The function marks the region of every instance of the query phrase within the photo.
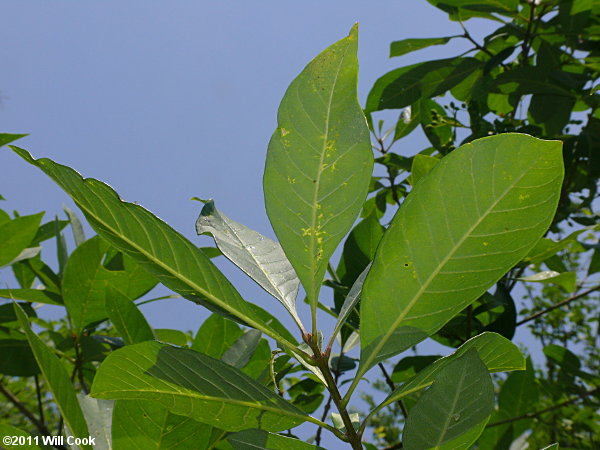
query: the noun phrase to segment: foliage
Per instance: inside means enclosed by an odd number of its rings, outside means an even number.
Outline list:
[[[396,445],[401,424],[403,449],[502,447],[532,428],[531,440],[547,445],[531,414],[558,400],[573,409],[597,381],[592,360],[582,362],[560,342],[571,328],[558,331],[544,351],[553,367],[547,383],[536,381],[534,368],[512,342],[518,314],[511,292],[516,284],[543,281],[541,303],[563,291],[583,288],[566,272],[582,270],[581,259],[564,256],[575,247],[587,251],[575,235],[557,242],[543,237],[550,228],[557,236],[567,220],[589,227],[596,184],[589,181],[599,149],[593,138],[597,96],[587,83],[596,69],[583,37],[565,38],[577,53],[564,52],[559,41],[537,35],[595,25],[595,16],[576,2],[546,23],[540,18],[550,12],[528,4],[445,0],[432,2],[456,20],[502,16],[514,21],[475,49],[475,55],[428,62],[395,70],[376,81],[363,114],[357,100],[357,27],[314,59],[290,85],[281,103],[276,129],[269,144],[263,182],[267,212],[279,243],[226,217],[210,200],[202,209],[196,225],[198,233],[213,235],[218,249],[200,248],[140,205],[123,201],[111,187],[46,158],[36,159],[17,145],[9,148],[58,184],[73,200],[98,235],[86,240],[76,214],[67,210],[68,221],[41,222],[42,214],[21,217],[0,211],[0,260],[11,269],[18,286],[0,291],[9,302],[0,305],[2,393],[21,413],[4,421],[28,433],[50,435],[50,429],[78,437],[95,436],[97,448],[203,448],[319,448],[323,429],[355,449],[372,446],[367,427],[378,424],[375,442]],[[138,307],[157,283],[214,312],[193,336],[178,330],[154,330]],[[210,259],[223,254],[282,304],[298,328],[288,331],[271,312],[246,301]],[[394,128],[393,143],[420,125],[433,146],[410,158],[393,152],[372,124],[376,110],[407,107]],[[371,411],[359,415],[350,409],[360,381],[377,366],[391,389],[383,403],[370,400]],[[389,376],[385,363],[430,337],[457,350],[446,356],[411,356],[401,359]],[[431,45],[442,45],[457,37],[396,42],[391,50],[395,56]],[[47,304],[64,308],[66,320],[53,323],[40,319],[32,305]],[[577,135],[561,135],[573,111],[590,113]],[[43,262],[41,241],[56,239],[58,270]],[[369,133],[374,132],[382,154],[376,160],[388,176],[374,176]],[[315,425],[316,436],[302,442],[293,429],[305,422]],[[432,99],[448,92],[465,105],[445,108]],[[301,285],[311,317],[308,326],[296,298]],[[69,254],[62,232],[70,224],[77,247]],[[334,329],[323,329],[319,311],[336,317]],[[401,411],[405,418],[394,423],[384,417],[388,407]],[[595,410],[586,409],[588,416],[575,421],[578,430],[595,419]],[[570,113],[548,114],[547,105],[556,101]],[[337,270],[330,259],[347,234]],[[334,289],[334,302],[329,306],[321,292],[323,285]],[[0,145],[10,144],[22,135],[0,134]],[[556,272],[528,281],[530,269]],[[17,396],[26,384],[37,398]],[[594,230],[587,230],[586,245],[593,247]],[[358,366],[351,349],[360,342]],[[529,104],[526,118],[516,113]],[[572,192],[583,198],[574,204]]]

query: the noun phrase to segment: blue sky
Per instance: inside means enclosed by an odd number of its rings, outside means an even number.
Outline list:
[[[211,245],[210,239],[195,237],[194,224],[201,207],[190,197],[212,198],[228,216],[269,236],[274,236],[264,211],[261,181],[267,144],[275,125],[277,107],[289,83],[319,51],[346,35],[353,23],[359,21],[359,98],[362,105],[373,82],[390,69],[420,61],[454,56],[469,47],[462,41],[389,60],[389,42],[405,38],[446,36],[460,33],[460,27],[424,0],[334,1],[231,1],[227,2],[187,1],[23,2],[3,1],[0,55],[3,69],[0,73],[0,132],[31,133],[18,143],[38,157],[45,156],[72,167],[84,175],[108,182],[126,200],[139,202],[199,245]],[[39,171],[5,149],[0,151],[0,193],[7,199],[0,207],[26,214],[46,211],[45,221],[62,214],[62,203],[76,209],[66,195]],[[148,305],[144,310],[153,327],[195,330],[207,315],[206,311],[182,299]],[[277,303],[225,261],[218,262],[246,299],[275,310]],[[421,134],[414,134],[395,149],[402,154],[414,154],[427,146]],[[470,21],[467,25],[478,37],[490,27]],[[0,272],[0,282],[7,282],[9,275]],[[54,253],[52,246],[43,252]]]

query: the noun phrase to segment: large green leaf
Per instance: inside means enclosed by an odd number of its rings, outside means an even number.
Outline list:
[[[31,302],[63,306],[61,297],[54,293],[45,290],[37,289],[0,289],[0,297]]]
[[[83,393],[79,393],[77,396],[90,432],[90,436],[94,438],[94,442],[93,446],[94,450],[113,450],[111,435],[112,418],[114,402],[110,400],[105,400],[95,399]]]
[[[183,415],[228,431],[237,431],[249,428],[260,428],[269,431],[278,431],[291,428],[305,421],[307,416],[288,402],[243,373],[225,363],[192,350],[174,347],[156,342],[150,341],[125,347],[110,354],[99,368],[93,383],[91,395],[97,398],[152,400],[162,405],[174,414]]]
[[[486,424],[494,406],[494,389],[492,381],[486,367],[479,357],[476,350],[472,349],[450,363],[440,371],[430,389],[422,395],[411,410],[406,422],[403,433],[403,446],[408,450],[440,449],[443,444],[453,440],[467,433],[473,428],[479,428],[483,432],[482,422]],[[459,447],[453,445],[454,449],[468,449],[477,438],[478,434],[471,437],[471,442],[464,443]]]
[[[105,256],[111,251],[110,245],[102,238],[96,236],[81,244],[73,251],[66,264],[62,282],[63,299],[73,323],[74,331],[79,333],[87,324],[106,318],[105,300],[109,287],[121,293],[132,301],[147,292],[156,285],[156,279],[129,258],[116,254],[108,263],[104,263]]]
[[[451,89],[484,64],[475,58],[463,57],[465,58],[453,58],[424,62],[396,69],[380,77],[375,83],[368,96],[366,107],[367,112],[389,109],[398,109],[411,105],[422,98],[431,98],[442,94]]]
[[[152,329],[141,312],[133,302],[132,300],[113,287],[109,286],[107,290],[105,302],[105,307],[108,317],[115,327],[126,345],[133,344],[155,339],[154,333]]]
[[[192,448],[200,450],[207,449],[212,428],[208,425],[200,423],[188,417],[172,414],[164,407],[156,402],[139,400],[117,400],[114,407],[112,429],[113,450],[149,450],[153,449],[160,450],[186,450]]]
[[[300,282],[293,268],[278,243],[239,223],[232,220],[216,209],[212,200],[205,204],[196,223],[197,234],[208,233],[212,234],[219,249],[224,255],[274,297],[278,299],[289,312],[300,327],[302,327],[296,308],[296,299]]]
[[[39,214],[18,217],[12,220],[4,222],[0,225],[0,267],[10,263],[22,253],[32,241],[37,231],[44,213],[37,213]]]
[[[501,388],[498,397],[498,404],[500,409],[508,413],[512,417],[517,417],[535,410],[539,395],[539,388],[536,382],[532,363],[530,358],[527,358],[526,370],[512,373],[508,376]],[[513,436],[518,436],[526,430],[531,422],[531,419],[518,421],[512,424],[513,430]]]
[[[167,224],[139,205],[122,201],[114,190],[107,185],[95,179],[83,179],[75,170],[44,158],[36,160],[25,150],[11,146],[14,151],[29,163],[38,167],[42,170],[70,195],[86,217],[91,226],[103,237],[115,247],[130,256],[148,271],[156,276],[164,285],[192,301],[233,316],[279,341],[283,345],[293,348],[293,338],[289,333],[278,321],[265,311],[245,301],[229,281],[204,254],[201,250]]]
[[[431,385],[440,371],[449,363],[464,354],[474,347],[489,372],[494,372],[520,370],[525,369],[525,358],[519,350],[517,346],[507,339],[495,333],[485,332],[469,340],[452,354],[446,357],[439,359],[419,372],[411,379],[407,381],[391,393],[382,404],[381,406],[386,406],[410,394],[418,391]]]
[[[15,303],[14,305],[15,311],[21,326],[24,330],[34,355],[44,377],[48,384],[47,386],[52,393],[57,406],[65,422],[73,436],[80,438],[86,438],[90,436],[87,425],[69,376],[65,367],[37,335],[31,330],[28,318],[19,305]],[[87,449],[92,450],[92,446],[80,444],[81,449]]]
[[[351,227],[365,200],[373,167],[373,159],[367,123],[357,99],[357,29],[355,25],[348,36],[327,49],[314,59],[290,85],[279,107],[277,128],[269,143],[264,176],[264,188],[266,208],[272,226],[286,254],[302,283],[312,308],[316,310],[320,287],[329,260],[335,249]]]
[[[8,450],[39,450],[42,448],[34,443],[35,441],[32,435],[22,430],[4,423],[0,423],[0,435],[3,437],[9,436],[14,438],[12,441],[3,441],[2,448]],[[19,442],[19,438],[25,438],[24,444],[22,446]],[[38,438],[40,443],[41,439]]]
[[[456,150],[443,159],[417,184],[393,219],[378,248],[373,265],[363,287],[361,310],[361,367],[359,377],[374,364],[409,348],[438,330],[453,317],[482,294],[525,256],[550,225],[559,197],[563,172],[560,142],[541,140],[522,134],[506,134],[479,139]]]

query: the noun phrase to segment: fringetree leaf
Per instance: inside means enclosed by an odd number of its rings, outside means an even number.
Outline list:
[[[396,69],[382,76],[376,81],[367,98],[366,111],[371,112],[386,109],[399,109],[413,104],[419,100],[431,98],[442,94],[454,87],[483,65],[481,61],[468,57],[451,58],[420,63]]]
[[[0,147],[8,144],[14,141],[24,137],[28,136],[28,134],[18,134],[4,133],[0,133]]]
[[[63,205],[63,209],[68,216],[76,246],[78,246],[86,241],[83,226],[80,221],[75,212],[73,211],[65,205]]]
[[[535,410],[539,395],[539,388],[535,379],[535,375],[530,358],[527,358],[526,370],[512,373],[508,376],[504,383],[501,387],[498,396],[498,405],[500,409],[506,411],[511,417],[517,417]],[[514,422],[511,426],[513,431],[512,434],[515,437],[520,436],[529,426],[531,419],[527,419]]]
[[[57,406],[65,422],[73,436],[77,438],[86,438],[90,436],[87,425],[68,373],[65,367],[61,362],[35,333],[31,330],[28,318],[19,305],[15,303],[14,305],[15,311],[21,326],[24,330],[34,355],[44,377],[48,384],[47,386],[52,393]],[[80,444],[81,450],[93,450],[91,445],[86,445]]]
[[[105,307],[107,315],[126,345],[133,344],[155,339],[154,333],[152,329],[141,312],[131,299],[112,287],[108,285],[105,302]]]
[[[292,316],[298,325],[302,326],[296,308],[296,299],[300,282],[292,266],[278,243],[243,225],[232,220],[216,209],[214,203],[211,199],[205,204],[196,223],[196,230],[198,234],[209,233],[213,236],[220,251],[231,261],[261,286],[265,290],[280,301]]]
[[[160,450],[164,449],[175,450],[186,450],[191,448],[204,450],[208,448],[212,427],[206,424],[200,423],[188,417],[173,414],[157,402],[140,400],[116,400],[114,408],[112,426],[113,450]]]
[[[438,359],[432,364],[428,366],[411,379],[407,381],[390,394],[382,404],[382,406],[386,406],[412,393],[420,390],[431,385],[440,370],[452,361],[464,354],[470,349],[475,349],[489,372],[496,372],[517,370],[521,370],[525,369],[525,359],[517,346],[507,339],[497,334],[486,332],[471,339],[464,344],[452,354],[446,357]]]
[[[432,364],[442,356],[437,355],[419,355],[417,356],[409,356],[402,359],[396,364],[391,375],[391,379],[396,383],[402,383],[413,377],[419,372]]]
[[[357,29],[355,25],[348,36],[328,48],[314,59],[290,85],[279,107],[277,128],[269,143],[263,182],[267,213],[274,230],[287,256],[301,281],[314,313],[317,307],[318,296],[327,264],[336,247],[352,226],[365,201],[373,167],[373,159],[368,128],[364,114],[357,100]]]
[[[2,446],[7,450],[39,450],[42,448],[35,444],[35,441],[32,435],[20,429],[4,423],[0,423],[0,433],[3,437],[7,436],[11,436],[27,438],[22,446],[18,442],[14,445],[8,442],[3,442]]]
[[[295,427],[306,420],[307,416],[288,402],[243,373],[225,363],[192,350],[174,347],[150,341],[125,347],[110,354],[100,367],[94,379],[91,392],[92,397],[109,399],[152,400],[162,405],[174,414],[183,415],[228,431],[238,431],[249,428],[260,428],[269,431],[279,431]]]
[[[561,273],[551,270],[549,271],[544,271],[528,276],[517,278],[521,281],[530,282],[537,282],[547,284],[554,284],[559,286],[567,292],[571,292],[575,290],[577,282],[576,273],[574,272],[565,272]]]
[[[67,261],[62,282],[62,290],[64,303],[72,320],[75,332],[80,332],[87,325],[107,317],[105,302],[109,287],[119,292],[131,301],[146,293],[156,285],[156,279],[132,260],[120,261],[116,268],[104,262],[105,257],[111,250],[110,245],[102,238],[95,236],[77,247]],[[115,258],[123,258],[122,255],[115,255]]]
[[[476,349],[471,349],[464,354],[447,365],[438,373],[432,386],[419,399],[410,411],[403,432],[403,445],[407,450],[440,449],[444,444],[454,440],[476,428],[481,432],[489,419],[494,407],[494,388],[491,378],[485,365],[478,356]],[[471,441],[451,448],[458,449],[469,449],[480,434],[470,436]]]
[[[37,213],[39,214],[18,217],[12,220],[3,222],[0,226],[0,267],[9,264],[18,257],[21,252],[27,248],[35,236],[44,213]]]
[[[411,185],[415,186],[414,185],[436,165],[440,160],[437,158],[428,155],[416,154],[413,159],[410,180]]]
[[[1,327],[0,330],[0,353],[2,356],[0,359],[0,373],[5,375],[14,376],[27,377],[39,374],[40,370],[26,336],[14,329]],[[9,302],[6,306],[13,307]]]
[[[110,400],[103,400],[95,399],[80,392],[77,396],[90,433],[90,436],[94,438],[94,450],[113,450],[111,434],[113,410],[114,402]]]
[[[261,339],[261,331],[251,329],[246,332],[239,338],[226,350],[221,358],[222,361],[236,368],[241,369],[249,362]]]
[[[161,281],[164,285],[192,301],[224,314],[228,314],[255,328],[259,329],[285,346],[294,347],[292,336],[275,318],[257,306],[245,302],[231,283],[197,247],[167,224],[139,205],[122,201],[114,190],[107,185],[95,179],[84,179],[75,170],[44,158],[36,160],[25,150],[12,146],[12,150],[28,162],[42,170],[70,195],[86,217],[91,226],[104,238],[115,247],[131,257]]]
[[[242,330],[236,323],[217,314],[212,314],[203,322],[196,335],[192,344],[192,349],[216,359],[220,359],[228,348],[232,346],[236,340],[244,334]]]
[[[0,297],[31,302],[64,306],[61,297],[55,293],[39,289],[0,289]]]
[[[436,45],[443,45],[450,41],[454,37],[429,38],[413,38],[395,41],[390,44],[390,57],[394,57],[401,56],[408,53]]]
[[[376,363],[411,347],[433,333],[481,295],[527,254],[551,223],[558,201],[563,173],[560,142],[541,140],[522,134],[506,134],[477,140],[454,151],[444,158],[415,187],[394,217],[379,246],[371,269],[363,287],[361,306],[361,366],[357,379]]]

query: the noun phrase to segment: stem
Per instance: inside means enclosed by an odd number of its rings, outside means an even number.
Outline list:
[[[592,292],[596,291],[600,289],[600,285],[596,285],[580,293],[567,298],[564,300],[536,313],[535,313],[516,323],[516,326],[519,326],[535,319],[553,310],[561,307],[568,304],[573,301],[585,296]]]
[[[347,432],[344,434],[345,440],[351,444],[353,450],[362,450],[361,439],[354,427],[346,408],[342,403],[342,398],[337,387],[337,385],[329,367],[328,361],[329,357],[329,353],[322,353],[319,348],[316,336],[312,336],[308,343],[313,351],[316,365],[321,371],[326,382],[327,387],[333,400],[339,412]]]
[[[576,402],[586,397],[594,394],[600,391],[600,386],[592,390],[587,391],[577,396],[557,404],[551,406],[544,409],[529,413],[519,416],[508,419],[503,420],[489,424],[485,427],[488,428],[493,427],[526,419],[535,418],[538,416],[556,409],[558,409]]]
[[[340,369],[341,359],[343,354],[343,350],[339,356],[336,366],[334,370],[334,381],[337,387],[338,380],[341,374]],[[330,410],[333,398],[331,394],[324,408],[321,419],[324,423]],[[315,443],[317,446],[320,445],[321,439],[322,427],[319,427],[316,432]]]
[[[460,36],[463,37],[470,41],[475,47],[477,49],[487,54],[488,56],[493,57],[494,55],[490,50],[481,45],[476,41],[473,38],[465,27],[463,23],[459,19],[459,23],[463,31],[463,35]]]
[[[378,366],[382,372],[383,375],[387,385],[389,386],[392,391],[393,392],[396,388],[395,384],[389,375],[383,364],[384,363],[378,363]],[[408,413],[404,404],[400,398],[397,402],[403,415],[405,421],[407,419]]]
[[[0,391],[6,398],[10,402],[37,428],[41,435],[50,435],[52,434],[43,422],[36,418],[32,412],[18,399],[14,393],[12,393],[0,380]]]
[[[45,420],[44,416],[42,400],[41,396],[41,392],[38,375],[35,375],[34,378],[36,389],[36,394],[37,400],[40,419],[40,422],[45,425]]]

